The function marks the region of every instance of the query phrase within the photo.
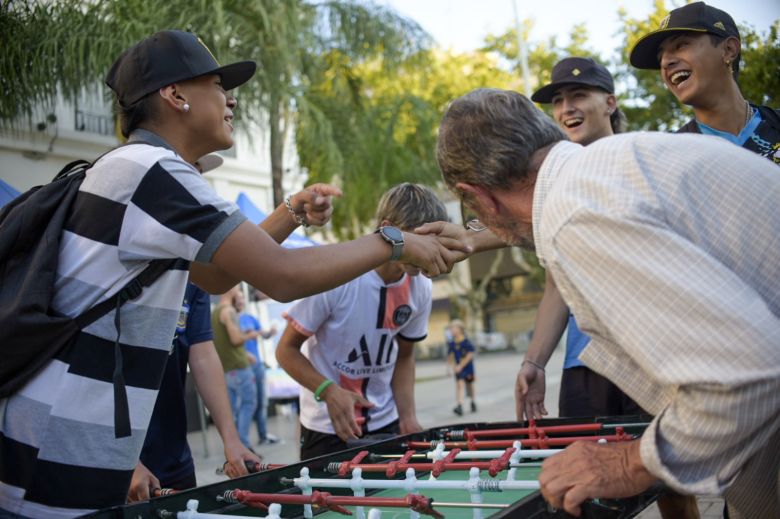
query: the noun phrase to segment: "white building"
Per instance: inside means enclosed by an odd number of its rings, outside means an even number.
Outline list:
[[[0,131],[0,178],[22,193],[33,186],[48,183],[65,164],[78,159],[93,160],[118,144],[109,96],[105,88],[99,87],[94,90],[85,92],[72,104],[59,97],[53,108],[40,110],[32,119],[32,129],[25,125],[15,130]],[[273,208],[269,146],[267,132],[256,125],[239,123],[235,133],[236,146],[220,154],[226,159],[223,166],[209,173],[206,178],[223,198],[234,201],[240,192],[246,193],[259,209],[267,212]],[[286,192],[298,191],[307,177],[300,168],[292,139],[288,139],[284,161],[285,172],[284,187]]]

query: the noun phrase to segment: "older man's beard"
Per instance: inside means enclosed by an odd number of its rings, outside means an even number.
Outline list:
[[[489,218],[481,219],[483,224],[489,227],[492,232],[500,239],[509,245],[519,247],[531,251],[535,251],[535,244],[533,238],[533,230],[532,225],[513,221],[507,222],[500,222],[496,219],[488,217]]]

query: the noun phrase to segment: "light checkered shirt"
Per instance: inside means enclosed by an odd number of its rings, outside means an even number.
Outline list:
[[[609,378],[655,417],[641,440],[641,454],[645,467],[672,487],[686,493],[724,493],[731,508],[745,517],[780,517],[780,225],[780,169],[765,159],[713,136],[634,133],[601,139],[586,148],[564,141],[552,147],[539,172],[534,195],[533,212],[534,236],[539,258],[553,276],[561,294],[591,342],[580,357],[593,370]]]

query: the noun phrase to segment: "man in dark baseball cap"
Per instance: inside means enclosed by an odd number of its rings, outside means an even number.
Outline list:
[[[740,40],[740,35],[737,27],[732,17],[726,12],[701,2],[694,2],[673,10],[662,20],[659,28],[640,38],[633,47],[630,54],[630,61],[633,66],[640,69],[660,69],[659,50],[662,42],[671,36],[684,32],[707,33],[724,38],[734,37]],[[740,58],[736,58],[736,65]]]
[[[119,56],[108,72],[105,82],[117,95],[119,104],[124,107],[129,107],[147,95],[167,85],[201,76],[215,74],[220,76],[224,90],[230,90],[248,81],[256,71],[255,61],[243,61],[221,66],[206,45],[195,34],[177,30],[165,30],[151,35],[128,49]]]
[[[537,103],[552,104],[553,118],[572,141],[586,146],[599,138],[621,132],[624,125],[624,116],[620,113],[614,93],[614,84],[612,76],[606,68],[590,58],[578,57],[567,57],[558,62],[553,68],[551,82],[537,90],[530,98]]]
[[[614,94],[614,84],[612,76],[607,69],[590,58],[576,57],[569,57],[563,59],[556,64],[552,71],[551,83],[544,86],[537,90],[531,97],[534,102],[541,103],[550,103],[555,92],[565,85],[582,85],[599,88],[610,94]]]
[[[630,53],[631,65],[644,69],[658,69],[665,85],[680,102],[693,108],[694,117],[678,130],[679,133],[689,132],[706,134],[720,137],[780,164],[780,111],[768,106],[752,104],[744,97],[737,82],[741,52],[741,41],[738,29],[730,14],[701,2],[695,2],[673,10],[662,21],[660,27],[639,39]]]

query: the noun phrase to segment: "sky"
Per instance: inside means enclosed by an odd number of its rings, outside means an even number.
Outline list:
[[[463,52],[480,48],[487,33],[499,34],[514,26],[513,0],[376,0],[379,4],[391,7],[400,13],[418,22],[443,48]],[[519,19],[532,18],[535,23],[529,38],[533,41],[545,40],[552,35],[558,35],[558,45],[566,44],[572,26],[585,21],[590,38],[590,46],[596,50],[605,58],[609,58],[620,43],[620,38],[613,35],[620,29],[617,11],[620,6],[626,8],[630,17],[640,19],[648,16],[653,9],[653,0],[515,0]],[[767,32],[772,22],[780,18],[780,0],[718,0],[706,2],[731,14],[737,24],[751,25],[760,32]],[[666,0],[666,6],[670,9],[685,3],[681,0],[675,1]]]

